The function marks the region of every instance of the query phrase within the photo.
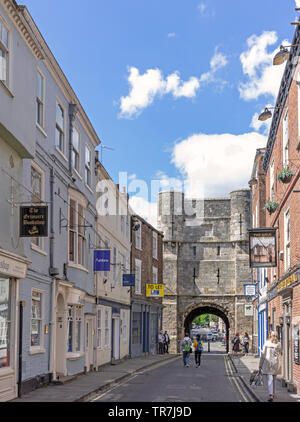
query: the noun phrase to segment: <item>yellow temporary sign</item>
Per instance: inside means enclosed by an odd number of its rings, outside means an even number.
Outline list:
[[[164,297],[164,285],[162,284],[146,284],[146,296],[149,297]]]

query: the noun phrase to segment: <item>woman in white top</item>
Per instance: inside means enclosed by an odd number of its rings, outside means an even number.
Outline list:
[[[281,343],[279,342],[277,334],[273,331],[271,331],[269,339],[265,342],[261,356],[259,364],[259,368],[266,377],[267,378],[267,382],[269,397],[268,401],[273,401],[274,397],[275,389],[275,383],[276,377],[280,372],[281,366],[280,361],[281,347]]]

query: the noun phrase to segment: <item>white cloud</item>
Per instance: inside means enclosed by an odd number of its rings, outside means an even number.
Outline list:
[[[130,87],[129,95],[120,98],[120,107],[121,111],[118,117],[129,118],[139,115],[144,109],[151,105],[156,97],[168,94],[172,94],[175,99],[183,97],[188,98],[192,98],[196,96],[197,92],[200,88],[201,83],[209,83],[216,82],[215,74],[218,70],[227,65],[227,59],[225,55],[219,52],[216,47],[214,55],[210,62],[210,71],[200,76],[200,78],[193,76],[186,81],[181,80],[179,72],[175,71],[171,74],[164,78],[161,70],[157,68],[155,69],[148,69],[144,74],[140,74],[139,70],[135,67],[130,67],[128,80]]]
[[[284,65],[277,66],[273,66],[273,57],[278,51],[278,47],[268,53],[268,46],[276,44],[278,39],[276,31],[264,31],[261,36],[253,35],[247,39],[248,49],[239,56],[242,64],[243,72],[249,79],[248,81],[239,85],[240,96],[245,100],[249,100],[256,99],[262,95],[271,97],[275,103],[284,69]],[[283,44],[289,42],[285,40]]]
[[[150,202],[146,199],[139,196],[134,196],[129,198],[129,204],[130,206],[136,214],[139,215],[147,221],[156,228],[157,228],[157,203]]]
[[[264,135],[268,135],[271,125],[272,119],[269,119],[265,121],[258,121],[259,113],[255,113],[252,118],[252,120],[250,126],[252,128],[256,131],[259,132],[262,130],[262,132]]]
[[[186,180],[186,195],[190,197],[198,197],[200,191],[202,196],[209,197],[228,196],[229,192],[235,189],[248,187],[248,182],[251,171],[256,150],[258,148],[264,147],[266,143],[266,136],[253,132],[239,135],[227,134],[217,134],[213,135],[201,134],[195,134],[175,145],[172,158],[172,162],[180,171],[183,176]]]
[[[174,33],[168,33],[168,38],[172,38],[176,36],[176,33],[172,32]]]
[[[198,8],[198,10],[202,13],[206,10],[207,6],[206,4],[202,3],[200,3],[197,8]]]
[[[296,6],[296,7],[300,7],[300,0],[295,0]]]

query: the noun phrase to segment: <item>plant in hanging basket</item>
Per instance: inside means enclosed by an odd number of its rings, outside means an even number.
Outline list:
[[[280,172],[277,177],[279,182],[285,183],[289,183],[293,177],[295,173],[288,167],[284,167]]]
[[[269,201],[269,203],[268,201],[264,207],[264,209],[268,211],[270,215],[271,214],[279,207],[279,204],[277,202],[273,201]]]

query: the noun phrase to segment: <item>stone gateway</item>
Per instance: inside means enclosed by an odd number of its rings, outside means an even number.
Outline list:
[[[226,327],[227,353],[229,349],[229,341],[237,331],[243,337],[245,330],[251,337],[252,333],[252,316],[245,312],[245,306],[251,304],[251,297],[245,296],[244,285],[251,284],[251,271],[249,265],[249,239],[248,230],[250,226],[250,193],[248,189],[232,191],[229,198],[224,198],[197,200],[186,200],[182,192],[170,191],[159,193],[158,204],[158,227],[164,234],[163,256],[164,262],[163,275],[164,273],[163,329],[168,331],[171,340],[170,353],[180,352],[180,341],[183,337],[185,330],[190,331],[193,319],[199,315],[208,313],[216,315],[222,318]]]

